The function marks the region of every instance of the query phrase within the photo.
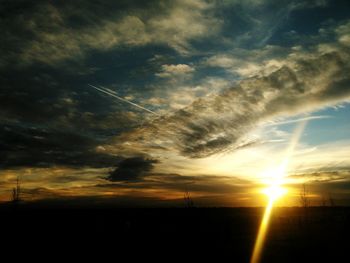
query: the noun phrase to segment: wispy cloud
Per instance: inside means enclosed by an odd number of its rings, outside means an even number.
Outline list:
[[[216,96],[200,99],[189,106],[153,122],[149,126],[142,129],[137,129],[131,133],[123,135],[122,139],[134,142],[130,145],[136,149],[150,146],[149,141],[155,137],[177,149],[183,155],[191,157],[203,157],[218,153],[229,148],[233,149],[242,145],[245,134],[254,127],[265,121],[280,117],[291,116],[305,112],[311,112],[324,107],[348,100],[350,96],[350,80],[347,74],[350,66],[348,62],[349,54],[348,50],[342,43],[338,41],[336,51],[328,53],[312,52],[305,58],[301,54],[288,57],[285,61],[283,66],[270,74],[243,80],[237,85]]]
[[[316,120],[331,118],[332,118],[331,116],[323,115],[319,115],[317,116],[311,116],[303,117],[295,119],[291,119],[278,121],[278,120],[267,123],[266,126],[275,126],[294,123],[305,121]]]
[[[166,65],[162,65],[161,72],[154,74],[159,77],[164,78],[175,76],[181,76],[194,72],[195,69],[192,67],[186,64],[182,64],[172,65],[164,64]]]
[[[45,197],[93,195],[149,198],[155,200],[182,198],[183,191],[188,190],[204,200],[206,195],[212,198],[250,198],[247,194],[259,179],[260,171],[276,165],[291,136],[289,129],[296,122],[314,120],[292,158],[291,169],[296,174],[303,174],[313,182],[316,177],[325,181],[344,177],[349,166],[349,142],[335,142],[348,137],[346,119],[350,94],[349,64],[350,22],[343,19],[348,7],[344,1],[262,0],[229,0],[211,1],[203,0],[147,1],[77,0],[73,1],[19,1],[2,1],[0,27],[2,34],[0,61],[0,153],[2,157],[0,179],[0,195],[7,195],[17,175],[23,176],[23,188],[28,195]],[[99,96],[97,92],[87,87],[88,82],[105,86],[97,90],[121,102]],[[341,123],[337,128],[325,127],[325,123]],[[314,127],[321,127],[313,137]],[[290,176],[296,184],[300,178]],[[236,177],[251,180],[241,182]],[[313,112],[325,109],[322,114]],[[326,140],[334,144],[325,145]]]
[[[131,3],[125,5],[126,12],[118,12],[121,3],[113,3],[113,1],[100,1],[97,7],[92,3],[78,6],[74,3],[65,3],[61,5],[50,3],[32,4],[30,13],[19,14],[7,13],[7,23],[0,26],[9,36],[6,41],[20,41],[23,36],[15,25],[20,24],[24,33],[32,35],[31,39],[23,39],[26,41],[17,45],[17,53],[9,52],[7,57],[2,57],[1,65],[15,61],[12,56],[21,57],[21,64],[29,64],[37,62],[53,65],[58,65],[65,60],[82,60],[92,50],[105,51],[120,47],[134,47],[152,44],[168,46],[181,54],[187,54],[192,48],[190,43],[192,39],[205,38],[218,32],[221,24],[220,20],[212,15],[212,5],[203,0],[193,0],[187,1],[181,0],[161,2],[153,1],[151,5],[146,4],[143,9]],[[7,28],[7,24],[14,26],[12,30]],[[10,43],[6,43],[9,49],[14,47]]]

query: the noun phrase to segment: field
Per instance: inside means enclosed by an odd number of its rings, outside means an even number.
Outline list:
[[[212,259],[216,262],[249,262],[259,225],[264,209],[260,208],[144,208],[80,207],[57,205],[48,207],[29,204],[25,205],[5,206],[0,207],[2,226],[5,226],[2,232],[3,251],[25,251],[26,255],[36,257],[44,251],[57,256],[69,255],[82,256],[96,255],[102,259],[108,256],[116,257],[116,262],[130,262],[134,259],[139,258],[156,261],[180,260],[186,262],[190,259],[203,260]],[[350,229],[350,209],[341,207],[310,207],[306,209],[300,208],[275,208],[271,218],[266,242],[263,251],[262,262],[340,262],[347,254]],[[125,261],[117,260],[122,258],[129,259]]]

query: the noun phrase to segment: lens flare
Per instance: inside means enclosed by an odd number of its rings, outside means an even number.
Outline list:
[[[250,262],[252,263],[256,263],[260,262],[260,261],[262,250],[266,237],[267,229],[268,231],[269,222],[274,204],[276,200],[286,194],[287,190],[284,188],[278,185],[273,185],[263,190],[263,194],[264,193],[268,196],[269,200],[265,210],[263,218],[260,225],[258,234],[255,243],[251,260]]]
[[[291,139],[288,147],[286,151],[284,160],[282,162],[278,167],[267,172],[269,176],[269,180],[266,185],[270,185],[262,191],[267,195],[269,200],[264,213],[259,229],[257,237],[255,243],[250,263],[259,263],[260,261],[263,248],[266,237],[270,219],[274,204],[280,197],[286,194],[287,190],[284,188],[282,186],[285,180],[287,169],[288,164],[304,129],[307,121],[305,120],[299,124],[295,130]]]

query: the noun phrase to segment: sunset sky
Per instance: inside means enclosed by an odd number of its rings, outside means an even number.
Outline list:
[[[288,193],[279,201],[280,205],[297,206],[301,186],[306,183],[312,204],[319,205],[323,198],[333,197],[338,205],[350,205],[350,3],[346,0],[279,0],[224,0],[114,1],[110,0],[44,1],[0,0],[0,7],[0,169],[0,201],[8,201],[18,176],[24,200],[80,198],[100,202],[149,206],[181,204],[184,193],[188,191],[198,206],[261,206],[266,201],[262,193],[275,169],[287,158],[288,162],[283,181]],[[94,86],[127,100],[121,100],[88,86]],[[288,151],[297,131],[301,132],[292,151]]]

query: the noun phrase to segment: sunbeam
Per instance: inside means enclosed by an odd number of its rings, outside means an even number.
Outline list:
[[[284,180],[286,175],[287,169],[288,164],[299,141],[302,133],[305,128],[307,122],[307,118],[305,120],[299,123],[295,130],[291,139],[288,147],[285,154],[285,157],[281,164],[276,168],[270,171],[270,180],[267,188],[265,188],[262,192],[267,195],[268,199],[268,203],[265,210],[259,229],[255,243],[250,263],[256,263],[260,262],[261,257],[269,225],[269,223],[275,201],[285,194],[286,194],[287,190],[283,186]]]

